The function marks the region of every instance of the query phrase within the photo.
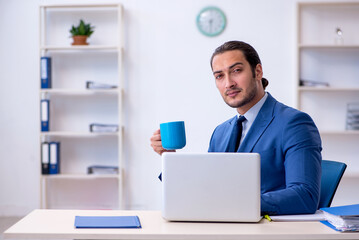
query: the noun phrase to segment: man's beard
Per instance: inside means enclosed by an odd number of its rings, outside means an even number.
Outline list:
[[[233,108],[239,108],[244,106],[249,103],[255,98],[257,91],[257,86],[255,82],[255,79],[253,79],[252,83],[250,87],[251,87],[248,91],[248,93],[244,96],[243,100],[240,101],[235,103],[230,103],[225,100],[226,104]],[[242,89],[238,89],[242,91],[243,93]]]

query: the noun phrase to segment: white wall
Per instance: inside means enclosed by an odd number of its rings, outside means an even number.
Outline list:
[[[125,21],[128,25],[126,44],[127,95],[126,104],[128,112],[126,137],[127,161],[129,194],[128,199],[133,208],[142,208],[147,209],[160,208],[160,182],[156,179],[160,169],[160,159],[149,146],[149,138],[160,122],[175,120],[186,120],[187,146],[181,151],[200,152],[207,151],[210,136],[215,126],[234,115],[235,111],[224,104],[215,86],[209,63],[209,59],[214,49],[225,41],[238,39],[250,42],[258,50],[263,62],[265,75],[270,81],[269,90],[280,100],[290,105],[294,104],[295,52],[295,4],[291,1],[257,1],[240,1],[236,0],[216,1],[172,1],[159,0],[155,1],[130,1],[124,2],[125,10]],[[209,38],[200,34],[195,25],[196,14],[204,7],[213,4],[222,8],[228,19],[228,26],[223,34],[215,38]]]
[[[296,54],[296,23],[295,0],[220,0],[170,0],[122,0],[125,12],[125,77],[126,81],[125,92],[126,123],[125,134],[126,207],[132,209],[160,209],[161,203],[160,183],[157,179],[160,169],[160,158],[151,150],[149,139],[161,122],[175,120],[186,120],[187,146],[181,151],[194,152],[203,152],[207,151],[210,136],[215,126],[234,115],[235,111],[224,104],[215,86],[208,61],[214,49],[225,41],[236,39],[249,42],[256,48],[261,57],[264,69],[264,75],[270,82],[268,90],[279,100],[293,107],[295,100]],[[38,42],[39,38],[38,15],[38,4],[43,3],[53,3],[66,1],[14,0],[10,1],[0,0],[0,79],[1,83],[0,96],[0,215],[22,215],[39,206],[39,106],[38,88],[39,84],[39,61]],[[200,34],[195,25],[195,17],[202,8],[209,5],[216,5],[225,12],[228,22],[226,30],[219,37],[209,38]]]
[[[0,215],[18,215],[23,214],[34,208],[38,207],[39,197],[39,182],[38,178],[39,170],[39,129],[38,118],[39,114],[38,93],[39,66],[38,55],[38,23],[37,2],[33,1],[12,1],[0,0],[0,36],[0,80],[1,84],[0,93],[0,109],[1,113],[0,124]]]

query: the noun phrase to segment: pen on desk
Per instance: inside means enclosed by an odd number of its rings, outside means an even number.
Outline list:
[[[270,215],[264,215],[264,218],[268,220],[270,222],[273,220],[268,216]]]

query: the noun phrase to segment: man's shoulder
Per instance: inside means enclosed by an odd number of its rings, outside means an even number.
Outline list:
[[[306,121],[313,122],[312,118],[306,113],[294,108],[287,105],[283,103],[278,101],[270,95],[269,95],[267,100],[261,110],[262,115],[270,116],[271,114],[276,119],[275,121],[280,123],[281,124],[293,122],[298,122]]]
[[[315,125],[315,124],[311,116],[308,114],[299,110],[289,106],[277,101],[274,108],[273,109],[273,115],[275,118],[274,122],[277,124],[281,125],[284,130],[287,127],[291,128],[293,125],[304,124]]]
[[[307,115],[307,114],[299,110],[289,106],[283,103],[278,101],[270,95],[269,96],[267,100],[268,104],[267,107],[271,108],[272,105],[274,115],[283,115],[288,117],[290,116]]]
[[[214,133],[218,134],[221,133],[226,133],[228,129],[232,126],[232,123],[236,121],[237,117],[238,116],[235,116],[227,120],[220,124],[215,128]]]
[[[297,109],[284,104],[285,103],[277,102],[276,106],[274,109],[274,113],[278,115],[281,115],[289,117],[298,117],[309,116],[308,114]]]
[[[237,116],[235,116],[225,121],[219,125],[217,126],[220,127],[227,127],[231,125],[233,121],[234,122],[237,118]]]
[[[237,117],[236,115],[217,126],[213,132],[212,135],[210,142],[210,146],[209,147],[208,152],[224,152],[226,148],[227,142],[224,140],[227,139],[231,133],[231,128]]]

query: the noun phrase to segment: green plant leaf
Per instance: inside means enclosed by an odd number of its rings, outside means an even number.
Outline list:
[[[80,21],[79,25],[75,27],[73,24],[72,27],[70,30],[71,36],[81,35],[90,37],[93,34],[94,30],[94,26],[90,26],[92,25],[90,23],[86,24],[81,18]]]

